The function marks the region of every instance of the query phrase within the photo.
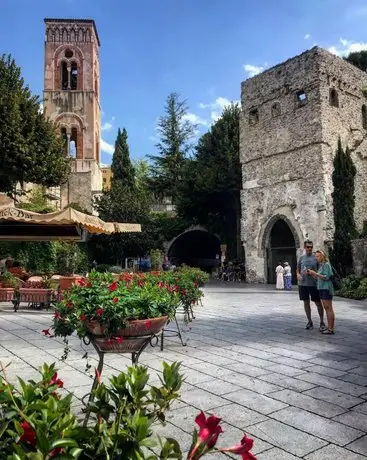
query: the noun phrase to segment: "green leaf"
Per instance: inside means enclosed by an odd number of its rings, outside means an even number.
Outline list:
[[[60,439],[53,442],[51,446],[51,450],[55,448],[62,447],[76,447],[78,446],[77,442],[73,439],[69,439],[65,438],[64,439]]]

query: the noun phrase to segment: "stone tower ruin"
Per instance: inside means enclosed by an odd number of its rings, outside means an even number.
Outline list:
[[[100,167],[100,97],[99,38],[94,20],[78,19],[45,19],[45,57],[44,80],[44,113],[60,127],[61,133],[65,140],[65,154],[72,156],[72,172],[67,185],[61,187],[61,209],[71,203],[78,203],[86,209],[91,210],[93,196],[100,193],[102,189],[102,175]]]
[[[333,237],[332,176],[334,155],[340,135],[344,147],[349,146],[357,171],[355,220],[360,231],[367,216],[367,74],[338,57],[316,47],[268,70],[261,74],[242,83],[241,105],[242,109],[240,132],[240,153],[243,176],[243,189],[241,193],[242,211],[242,223],[241,230],[246,259],[247,279],[251,282],[274,282],[274,270],[278,261],[289,261],[295,273],[297,255],[302,251],[303,241],[308,238],[313,240],[315,247],[326,247]]]

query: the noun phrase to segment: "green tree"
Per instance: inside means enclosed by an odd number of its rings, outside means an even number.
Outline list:
[[[356,169],[347,146],[345,152],[342,146],[340,138],[339,138],[337,151],[333,163],[333,167],[332,180],[334,188],[332,195],[333,200],[334,222],[335,229],[332,256],[333,265],[338,268],[339,273],[344,276],[351,272],[353,264],[351,245],[351,241],[356,235],[356,229],[354,217],[355,197],[354,193],[355,189],[355,183]]]
[[[127,138],[128,138],[126,129],[124,128],[122,132],[119,128],[118,132],[117,137],[115,144],[115,149],[112,160],[111,169],[112,174],[111,183],[112,188],[117,182],[129,187],[134,188],[135,184],[135,173],[134,168],[131,161],[129,151],[129,147],[127,142]]]
[[[367,50],[361,50],[363,51],[350,53],[345,59],[345,60],[359,68],[361,70],[366,72],[367,70]]]
[[[138,191],[142,194],[146,196],[149,201],[151,198],[151,193],[149,187],[149,163],[145,160],[142,159],[135,161],[134,165],[135,173],[135,185]]]
[[[35,183],[49,187],[59,185],[66,182],[70,171],[69,160],[63,153],[63,141],[56,131],[54,124],[41,114],[39,98],[32,95],[29,89],[24,83],[20,69],[10,55],[3,55],[0,60],[0,191],[14,197],[17,183]]]
[[[240,217],[241,213],[240,192],[242,184],[239,154],[239,121],[240,109],[238,105],[233,104],[225,108],[221,116],[214,124],[209,131],[200,138],[197,145],[195,158],[187,163],[177,205],[178,214],[189,222],[205,225],[210,232],[219,234],[222,241],[227,244],[230,258],[242,258],[242,250],[240,236]]]
[[[187,112],[188,108],[186,102],[180,98],[178,93],[173,92],[168,96],[165,107],[165,114],[159,118],[157,130],[160,139],[156,146],[158,154],[148,156],[152,161],[150,186],[155,196],[161,198],[165,196],[171,196],[174,203],[178,195],[178,189],[183,177],[183,171],[186,160],[191,147],[190,142],[195,133],[196,126],[187,118]]]
[[[29,197],[28,201],[19,203],[18,207],[22,209],[26,209],[26,210],[43,214],[53,212],[56,210],[48,201],[45,189],[43,186],[37,185],[32,190]]]

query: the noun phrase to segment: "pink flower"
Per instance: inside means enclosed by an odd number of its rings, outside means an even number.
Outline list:
[[[60,319],[61,318],[61,314],[58,312],[56,312],[54,316],[55,319]]]
[[[55,385],[59,387],[59,388],[63,388],[64,384],[62,380],[57,378],[59,377],[58,376],[57,372],[55,372],[50,381],[51,385]]]
[[[199,434],[199,439],[206,444],[209,449],[213,448],[217,441],[219,434],[223,432],[223,431],[219,423],[222,420],[214,415],[209,416],[211,417],[206,418],[205,414],[201,411],[201,413],[196,417],[195,422],[198,424],[200,429]]]
[[[101,374],[97,368],[95,370],[95,376],[97,380],[97,381],[100,385],[101,381]]]
[[[118,297],[114,297],[112,300],[113,303],[118,303],[119,300]]]
[[[104,312],[105,311],[101,308],[100,308],[96,310],[96,315],[98,316],[102,316],[102,315]]]
[[[46,336],[51,336],[50,331],[50,329],[45,329],[41,331],[43,332],[42,333]]]
[[[114,282],[112,283],[111,283],[109,287],[109,291],[112,292],[116,291],[118,286],[117,283],[118,282]]]
[[[77,284],[80,286],[86,286],[86,281],[83,279],[79,279],[81,280],[77,280]]]
[[[234,445],[234,446],[228,448],[220,449],[220,452],[230,452],[232,453],[241,455],[243,460],[256,460],[256,458],[253,454],[249,452],[252,449],[253,445],[253,439],[249,438],[245,434],[238,445]]]
[[[151,329],[152,325],[152,321],[150,320],[149,320],[145,321],[146,330],[147,328],[148,330]]]

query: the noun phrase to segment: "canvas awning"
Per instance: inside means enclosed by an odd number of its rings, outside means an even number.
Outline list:
[[[58,239],[71,240],[85,240],[87,234],[107,234],[120,233],[141,232],[141,224],[125,223],[105,222],[96,216],[88,215],[74,209],[68,208],[61,211],[45,214],[36,213],[7,205],[8,206],[0,206],[0,240],[14,240],[31,241],[54,240]]]

